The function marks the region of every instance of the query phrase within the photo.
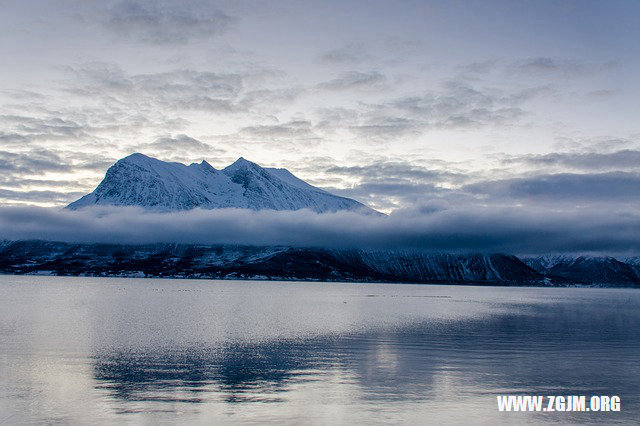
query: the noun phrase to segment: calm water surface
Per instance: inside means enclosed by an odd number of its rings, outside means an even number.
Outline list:
[[[214,423],[349,424],[409,423],[414,424],[585,424],[638,424],[640,413],[640,291],[615,289],[554,289],[318,283],[31,277],[0,276],[0,424],[210,424]],[[616,413],[498,413],[496,394],[526,394],[552,395],[620,395],[623,411]]]

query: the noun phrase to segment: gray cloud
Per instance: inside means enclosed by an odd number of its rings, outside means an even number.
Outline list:
[[[93,209],[73,211],[33,208],[0,208],[0,239],[39,239],[74,242],[126,243],[130,244],[164,242],[211,244],[284,245],[315,247],[410,249],[443,251],[500,252],[523,254],[554,252],[583,252],[636,253],[640,251],[640,215],[635,211],[550,213],[546,210],[526,209],[476,209],[472,211],[426,207],[421,212],[420,208],[400,211],[388,217],[366,217],[353,213],[316,214],[309,211],[284,212],[229,209],[204,211],[198,210],[176,213],[151,213],[129,208]]]
[[[473,128],[488,126],[511,126],[528,114],[524,107],[527,102],[550,93],[551,89],[545,86],[531,87],[514,91],[505,91],[495,88],[477,87],[463,81],[451,80],[444,84],[439,91],[427,92],[421,95],[396,98],[383,103],[363,105],[363,109],[359,114],[359,123],[350,127],[355,133],[373,137],[377,136],[385,140],[389,138],[420,134],[429,129],[450,129]]]
[[[245,66],[241,72],[216,72],[187,69],[145,74],[129,74],[116,65],[105,63],[92,63],[84,66],[70,69],[75,79],[63,90],[78,96],[100,100],[111,108],[133,110],[144,115],[157,114],[157,110],[202,111],[221,113],[246,113],[257,107],[267,104],[272,112],[275,104],[290,101],[300,94],[301,88],[272,88],[249,89],[256,84],[264,85],[264,80],[280,76],[279,71],[253,66]]]
[[[610,70],[616,67],[617,63],[612,61],[604,62],[587,62],[564,58],[540,57],[531,57],[517,60],[497,59],[489,59],[461,65],[457,68],[465,78],[476,79],[490,74],[494,74],[511,77],[535,77],[556,79],[559,78],[565,79],[592,75]]]
[[[3,142],[13,144],[18,144],[40,140],[66,140],[86,138],[88,134],[85,126],[73,120],[53,116],[43,117],[20,115],[10,115],[6,114],[0,116],[0,121],[6,128],[10,128],[12,131],[0,133],[0,137]]]
[[[328,175],[350,180],[357,180],[358,184],[345,188],[332,187],[327,189],[331,192],[344,196],[354,198],[371,206],[376,209],[387,210],[395,209],[429,201],[460,198],[464,194],[443,188],[442,184],[459,184],[469,180],[469,176],[448,170],[434,169],[402,161],[377,161],[363,166],[331,166],[325,170]]]
[[[263,107],[266,112],[275,112],[274,108],[278,105],[286,104],[294,102],[300,96],[306,92],[303,87],[292,86],[283,88],[265,88],[253,90],[249,90],[243,93],[236,106],[236,110],[241,110],[249,111]]]
[[[174,136],[169,135],[157,138],[152,143],[139,145],[137,147],[141,149],[149,149],[155,152],[166,152],[179,154],[183,156],[192,153],[197,153],[224,154],[226,150],[215,148],[208,144],[184,134],[179,134]]]
[[[364,181],[348,188],[326,188],[331,192],[335,194],[356,199],[378,210],[394,210],[425,203],[441,202],[446,204],[455,199],[463,196],[464,194],[442,188],[430,183],[413,182],[408,180],[400,179],[386,179],[388,180],[370,181]]]
[[[45,204],[56,203],[60,204],[69,202],[85,194],[78,192],[56,191],[50,190],[35,190],[19,191],[0,188],[0,198],[4,200],[4,205],[17,204],[22,204],[43,203]]]
[[[103,158],[95,153],[91,154],[69,151],[62,149],[52,149],[42,148],[37,146],[28,146],[28,150],[18,152],[0,151],[0,165],[6,172],[10,172],[14,175],[39,175],[48,172],[71,172],[83,170],[91,170],[100,169],[111,164],[111,160]]]
[[[340,175],[367,180],[375,179],[377,180],[406,179],[412,181],[422,181],[434,183],[445,181],[449,182],[453,181],[458,182],[466,177],[462,174],[444,170],[438,170],[425,168],[413,163],[397,161],[378,161],[362,166],[333,166],[326,170],[327,173]]]
[[[305,120],[297,120],[284,123],[271,125],[264,125],[248,126],[241,129],[240,132],[246,134],[259,137],[303,137],[316,136],[311,134],[312,123]]]
[[[132,38],[146,43],[163,44],[183,44],[192,39],[209,39],[224,32],[238,20],[228,15],[216,7],[214,2],[201,0],[185,2],[168,1],[164,0],[157,1],[145,0],[124,0],[117,2],[108,8],[108,17],[104,22],[105,26],[117,35]]]
[[[367,137],[374,141],[378,140],[385,141],[408,136],[416,136],[422,133],[428,126],[422,121],[414,119],[402,117],[380,117],[378,118],[365,120],[362,124],[353,125],[348,128],[357,135]]]
[[[271,148],[285,150],[290,153],[303,153],[307,151],[310,142],[315,143],[321,143],[323,139],[312,122],[305,120],[293,120],[281,123],[247,126],[242,128],[236,133],[224,136],[221,140],[228,144],[233,145],[235,149],[245,153],[250,152],[254,148],[256,144],[266,144]]]
[[[539,166],[565,168],[593,171],[610,170],[636,170],[640,169],[640,151],[636,150],[622,150],[610,153],[582,152],[570,153],[562,152],[539,155],[533,155],[515,156],[506,159],[502,161],[507,164],[524,164],[532,166]]]
[[[173,150],[177,149],[184,150],[199,150],[206,151],[212,148],[211,146],[187,135],[183,134],[179,134],[174,137],[169,136],[161,137],[148,145],[149,147],[164,150]]]
[[[91,168],[99,170],[119,152],[127,149],[126,144],[151,130],[161,130],[165,128],[180,129],[184,124],[184,120],[166,117],[155,109],[144,115],[139,111],[132,111],[120,104],[111,103],[98,106],[93,105],[96,96],[80,107],[71,104],[60,107],[28,103],[23,105],[9,106],[5,109],[19,111],[19,114],[8,114],[0,115],[0,125],[5,129],[0,135],[0,140],[7,151],[25,154],[33,151],[35,156],[39,156],[44,150],[57,155],[54,160],[60,164],[73,164],[77,171]],[[122,142],[118,140],[122,134],[126,139]]]
[[[610,69],[616,65],[616,62],[595,63],[587,63],[564,59],[545,57],[536,57],[515,62],[510,68],[513,72],[536,76],[549,77],[572,77],[604,71]]]
[[[0,168],[4,172],[0,179],[0,199],[2,203],[7,204],[23,203],[56,204],[67,203],[83,193],[78,190],[87,189],[95,185],[95,179],[80,178],[77,173],[90,174],[97,171],[102,171],[114,162],[98,153],[89,154],[71,150],[53,148],[49,149],[34,145],[27,145],[18,151],[0,151]]]
[[[50,150],[42,149],[33,149],[26,153],[17,153],[5,151],[0,151],[0,167],[6,172],[25,174],[37,174],[50,171],[59,172],[63,172],[71,170],[70,165],[65,163],[58,153]]]
[[[316,86],[317,88],[327,90],[380,90],[385,88],[387,79],[384,74],[374,71],[365,73],[357,71],[351,71],[343,74],[339,77],[326,82],[321,83]]]
[[[603,137],[581,138],[581,139],[566,137],[557,137],[554,145],[554,149],[559,152],[569,152],[586,153],[590,152],[597,153],[605,153],[623,150],[637,150],[639,145],[636,140],[640,135],[635,135],[630,138],[614,137]]]
[[[191,162],[198,158],[206,159],[207,156],[213,156],[217,157],[225,155],[227,151],[224,149],[217,148],[185,134],[179,134],[174,136],[169,134],[161,137],[156,138],[153,142],[131,146],[129,152],[152,152],[166,160],[177,161],[187,163]]]
[[[12,132],[8,132],[0,131],[0,141],[4,146],[9,145],[21,145],[31,140],[30,137],[23,134]]]
[[[333,186],[325,188],[339,195],[355,198],[377,209],[388,210],[434,201],[439,201],[463,208],[474,209],[480,206],[520,206],[528,208],[540,207],[569,209],[584,208],[602,209],[604,205],[623,205],[640,207],[640,173],[616,171],[601,173],[532,173],[525,176],[489,179],[478,173],[460,173],[445,169],[432,169],[401,162],[375,162],[368,165],[344,167],[331,166],[325,170],[328,175],[358,182],[347,187]],[[598,164],[598,157],[585,156],[585,159],[577,158],[574,165],[590,170],[600,167],[607,169],[607,164]],[[553,157],[540,160],[552,162],[563,161],[564,157],[557,158]],[[613,166],[618,156],[611,156],[609,166]],[[507,176],[513,175],[513,171],[505,170]],[[633,158],[629,158],[628,164],[633,167]]]
[[[353,65],[361,63],[372,57],[367,53],[365,47],[361,44],[351,43],[341,47],[327,51],[320,55],[319,59],[323,62],[335,64],[342,64]]]
[[[640,201],[640,173],[614,172],[596,174],[579,174],[563,173],[481,182],[464,186],[461,190],[483,197],[517,200],[528,199],[532,201],[552,201],[561,203],[611,201]]]
[[[592,99],[601,100],[609,99],[620,94],[620,90],[602,89],[598,89],[600,90],[594,90],[587,93],[587,97]]]
[[[78,79],[79,88],[71,90],[77,94],[87,96],[110,96],[121,102],[132,100],[137,104],[148,107],[148,103],[157,104],[173,108],[217,111],[222,112],[228,112],[233,110],[235,101],[243,86],[243,79],[246,75],[209,72],[201,72],[187,69],[177,71],[148,74],[129,75],[120,68],[109,64],[97,63],[86,67],[73,70]]]
[[[24,189],[29,190],[29,188],[36,187],[40,188],[44,187],[49,188],[73,188],[78,186],[79,184],[87,187],[91,185],[95,185],[95,181],[92,179],[57,180],[52,180],[40,178],[34,178],[15,176],[6,174],[0,177],[0,187],[6,188],[10,188],[13,190]],[[42,200],[48,203],[52,200]]]
[[[487,74],[491,72],[497,68],[500,63],[497,59],[493,59],[475,62],[458,66],[458,68],[462,73],[476,75]]]

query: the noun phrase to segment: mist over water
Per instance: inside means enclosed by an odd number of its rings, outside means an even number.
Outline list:
[[[504,424],[544,422],[630,424],[640,414],[640,295],[637,291],[616,289],[550,289],[364,284],[251,282],[0,276],[0,390],[0,423],[154,423],[162,420],[171,423],[262,422],[375,423],[389,422],[467,424],[475,419]],[[586,395],[620,395],[623,411],[616,413],[498,413],[496,403],[497,394]]]

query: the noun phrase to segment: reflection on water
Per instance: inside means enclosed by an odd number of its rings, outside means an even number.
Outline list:
[[[235,345],[224,350],[214,349],[187,349],[183,351],[170,350],[139,353],[106,353],[96,357],[94,367],[95,371],[94,376],[101,388],[108,389],[118,398],[126,400],[167,400],[198,403],[206,401],[206,393],[214,389],[225,394],[226,402],[261,401],[278,401],[278,393],[286,390],[286,384],[305,374],[311,368],[311,364],[305,363],[303,350],[313,350],[310,345],[300,348],[290,344],[274,342],[261,345]],[[169,393],[173,390],[180,390],[184,396]],[[270,395],[266,399],[260,395]]]
[[[442,286],[224,282],[0,277],[2,366],[0,407],[8,423],[39,421],[69,423],[130,421],[137,422],[256,422],[380,423],[393,422],[428,423],[629,423],[640,417],[640,293],[632,290],[491,288]],[[548,395],[621,395],[623,411],[619,413],[497,413],[495,395],[521,393]]]

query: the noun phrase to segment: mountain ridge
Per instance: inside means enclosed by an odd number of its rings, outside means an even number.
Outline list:
[[[173,211],[194,209],[243,208],[255,210],[291,210],[310,209],[317,213],[352,211],[365,214],[382,214],[357,201],[335,195],[309,184],[285,169],[265,168],[242,157],[222,170],[217,170],[204,160],[199,163],[186,164],[175,162],[165,162],[137,152],[119,160],[107,170],[104,178],[94,191],[69,204],[67,208],[75,210],[94,205],[135,206],[158,211]]]
[[[591,284],[614,284],[622,282],[629,283],[640,286],[640,266],[638,266],[638,258],[618,259],[612,256],[570,255],[562,254],[521,258],[523,262],[547,278],[556,282],[569,282]]]
[[[12,241],[0,243],[0,272],[15,274],[115,276],[173,278],[289,280],[298,280],[354,282],[439,283],[502,285],[548,285],[543,277],[513,256],[499,254],[475,255],[435,254],[401,251],[378,251],[354,249],[344,250],[280,246],[255,246],[164,244],[134,245],[98,244],[78,244],[43,241]]]
[[[0,241],[0,273],[12,274],[81,276],[171,278],[287,280],[308,281],[371,282],[516,286],[584,286],[640,288],[640,268],[609,257],[565,257],[562,268],[552,269],[558,265],[538,270],[530,266],[535,258],[521,258],[506,254],[473,254],[435,253],[401,250],[337,249],[279,246],[171,244],[163,243],[140,245],[105,244],[82,244],[32,240],[28,241]]]

